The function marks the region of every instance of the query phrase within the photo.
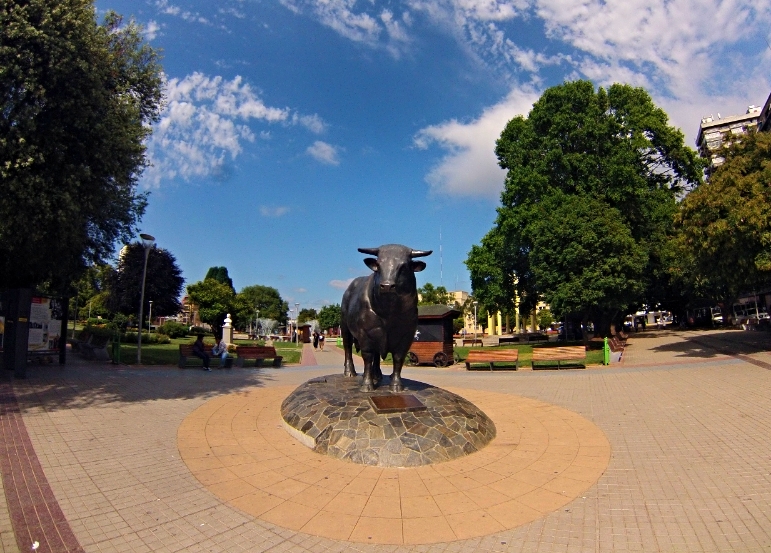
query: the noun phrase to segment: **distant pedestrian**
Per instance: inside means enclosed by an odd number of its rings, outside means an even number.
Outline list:
[[[318,349],[319,343],[319,336],[318,332],[314,331],[313,334],[313,341],[312,339],[314,349]]]
[[[206,353],[206,349],[203,340],[203,335],[199,334],[195,342],[193,343],[192,352],[193,355],[202,359],[203,363],[203,371],[210,371],[210,356]]]
[[[320,333],[318,337],[318,339],[319,347],[320,351],[324,351],[324,349],[325,337],[323,333]]]

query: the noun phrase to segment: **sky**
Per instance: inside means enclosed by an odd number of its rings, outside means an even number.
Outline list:
[[[762,106],[771,91],[771,3],[751,0],[97,0],[99,15],[110,9],[142,25],[148,43],[162,51],[166,104],[147,146],[150,165],[141,176],[140,188],[151,193],[140,231],[155,236],[157,245],[174,253],[188,285],[203,279],[209,266],[226,266],[237,290],[255,284],[275,287],[291,307],[312,308],[339,302],[350,279],[370,273],[357,249],[395,243],[435,252],[425,259],[427,270],[417,274],[418,283],[471,291],[465,262],[468,252],[493,226],[505,175],[494,155],[495,141],[511,117],[526,115],[544,89],[573,79],[588,79],[602,87],[618,82],[644,87],[693,146],[702,116],[744,114],[749,104]]]

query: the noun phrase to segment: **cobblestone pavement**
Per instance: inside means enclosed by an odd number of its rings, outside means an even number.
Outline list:
[[[310,378],[342,371],[342,356],[330,343],[324,352],[313,352],[318,366],[211,371],[170,368],[120,368],[75,362],[62,369],[56,365],[30,366],[27,380],[9,382],[9,373],[0,376],[5,386],[12,389],[28,436],[43,475],[81,549],[88,552],[223,551],[364,551],[373,553],[402,551],[451,552],[479,551],[554,552],[668,551],[771,551],[771,334],[739,331],[650,331],[632,336],[621,364],[583,370],[502,372],[466,371],[461,368],[406,367],[404,376],[444,387],[494,392],[527,398],[568,409],[586,418],[603,431],[611,446],[610,464],[595,485],[567,505],[525,525],[472,539],[413,546],[388,546],[337,541],[290,530],[252,516],[216,496],[193,476],[177,450],[178,428],[188,416],[210,400],[262,388],[296,386]],[[8,496],[11,489],[22,490],[21,481],[8,482],[10,471],[3,470],[0,509],[0,551],[32,551],[31,541],[39,541],[38,551],[59,551],[46,536],[11,536],[12,520],[16,529],[41,502],[14,503]],[[0,450],[6,467],[24,461],[5,444]],[[8,400],[3,399],[0,421],[5,429],[9,419]]]

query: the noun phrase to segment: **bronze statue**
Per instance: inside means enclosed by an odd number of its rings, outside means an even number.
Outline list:
[[[416,279],[414,273],[424,270],[427,264],[412,259],[430,255],[433,251],[417,251],[401,245],[391,244],[375,248],[358,248],[359,252],[378,257],[364,259],[365,264],[374,272],[368,276],[356,278],[349,286],[343,296],[341,307],[342,314],[341,327],[345,355],[344,376],[356,376],[351,350],[354,345],[361,353],[364,363],[364,371],[361,391],[372,392],[382,379],[380,362],[390,351],[393,361],[393,371],[390,384],[391,391],[398,392],[403,390],[400,374],[406,356],[413,341],[418,320]]]

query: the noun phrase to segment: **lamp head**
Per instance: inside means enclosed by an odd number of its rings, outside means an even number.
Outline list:
[[[153,244],[155,240],[155,238],[151,235],[144,233],[140,233],[140,235],[139,235],[143,242],[144,247],[146,248],[150,248]]]

